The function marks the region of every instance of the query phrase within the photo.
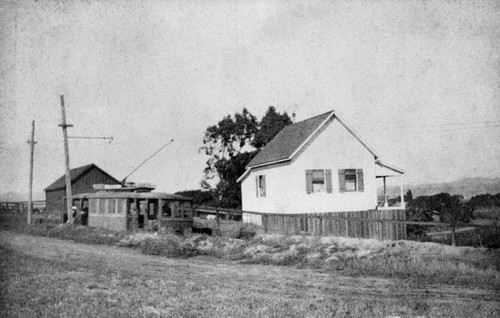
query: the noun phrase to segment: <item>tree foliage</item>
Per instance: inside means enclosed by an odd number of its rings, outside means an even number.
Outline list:
[[[260,123],[259,130],[256,132],[255,137],[252,142],[252,145],[259,150],[262,148],[271,140],[286,126],[292,123],[291,119],[286,112],[282,114],[276,112],[275,106],[270,106],[267,111],[265,115],[262,119]]]
[[[215,125],[210,126],[206,129],[201,149],[208,157],[201,186],[212,193],[218,206],[229,207],[241,207],[241,185],[235,181],[245,172],[245,167],[253,158],[282,128],[292,122],[286,113],[282,114],[278,113],[274,107],[270,106],[265,115],[260,122],[245,107],[241,113],[237,113],[233,116],[227,115]]]
[[[474,196],[469,200],[469,202],[473,208],[488,207],[500,206],[500,193],[498,193],[494,195],[487,193],[489,194],[482,194]]]

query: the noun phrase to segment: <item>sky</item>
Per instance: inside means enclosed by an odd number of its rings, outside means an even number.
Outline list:
[[[5,0],[0,5],[0,192],[28,192],[31,122],[35,119],[34,191],[39,192],[65,173],[61,121],[60,95],[64,95],[69,136],[113,137],[112,141],[101,139],[69,139],[71,168],[94,163],[120,180],[170,140],[175,140],[129,177],[129,181],[154,183],[159,191],[170,192],[199,188],[207,157],[199,151],[206,128],[228,115],[247,109],[260,120],[271,104],[280,112],[295,113],[299,121],[334,109],[345,122],[388,163],[405,170],[405,183],[447,182],[466,177],[500,177],[500,4],[496,1],[216,1],[49,1]]]

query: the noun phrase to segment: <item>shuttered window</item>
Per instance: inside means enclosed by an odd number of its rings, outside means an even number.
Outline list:
[[[359,193],[364,191],[364,186],[363,171],[362,169],[358,169],[356,170],[357,176],[357,183]]]
[[[259,197],[265,197],[266,195],[266,184],[265,175],[260,175],[256,176],[256,196]]]
[[[364,192],[364,178],[362,169],[339,169],[338,172],[339,188],[339,192]]]
[[[312,170],[306,170],[306,194],[315,193],[319,193],[323,192],[332,193],[332,181],[331,170],[329,169],[323,170],[316,169]]]

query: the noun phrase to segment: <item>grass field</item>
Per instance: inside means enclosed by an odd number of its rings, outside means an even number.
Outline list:
[[[286,267],[240,264],[210,257],[197,257],[186,259],[171,259],[140,254],[133,250],[97,245],[92,246],[45,238],[8,233],[1,236],[2,267],[2,300],[0,316],[5,317],[385,317],[389,316],[412,317],[495,317],[500,311],[494,291],[449,285],[436,285],[431,282],[359,276],[355,277],[338,274]]]
[[[1,287],[0,317],[390,317],[494,317],[500,315],[500,254],[498,250],[444,246],[438,244],[403,241],[387,242],[335,238],[267,236],[243,239],[194,235],[185,238],[165,235],[118,233],[83,227],[66,226],[54,224],[22,225],[22,220],[0,217]]]

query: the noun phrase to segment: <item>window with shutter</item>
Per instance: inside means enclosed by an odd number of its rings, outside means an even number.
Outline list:
[[[363,169],[339,169],[339,192],[364,192],[364,186]]]
[[[256,197],[259,197],[259,176],[256,176],[255,179]]]
[[[345,169],[345,173],[344,177],[345,181],[345,191],[348,192],[356,191],[357,190],[356,177],[356,169]]]
[[[261,197],[265,197],[266,195],[266,184],[265,175],[261,175],[260,178],[260,193]]]
[[[358,169],[356,170],[357,178],[357,185],[358,191],[363,192],[364,190],[363,169]]]
[[[332,174],[330,169],[326,169],[328,170],[325,170],[326,188],[326,192],[328,193],[332,193]]]
[[[341,170],[338,170],[339,190],[340,193],[341,191],[341,193],[346,191],[345,176],[345,170],[343,169],[339,169]]]
[[[266,195],[266,190],[265,175],[260,175],[256,176],[256,196],[259,197],[265,197]]]
[[[324,170],[313,170],[312,175],[312,180],[313,192],[325,192],[325,181]]]
[[[324,170],[317,169],[313,170],[306,170],[306,191],[308,194],[313,193],[322,193],[326,192],[328,193],[332,193],[332,183],[331,170]]]
[[[307,194],[309,194],[313,192],[312,181],[312,170],[306,170],[306,190]]]

